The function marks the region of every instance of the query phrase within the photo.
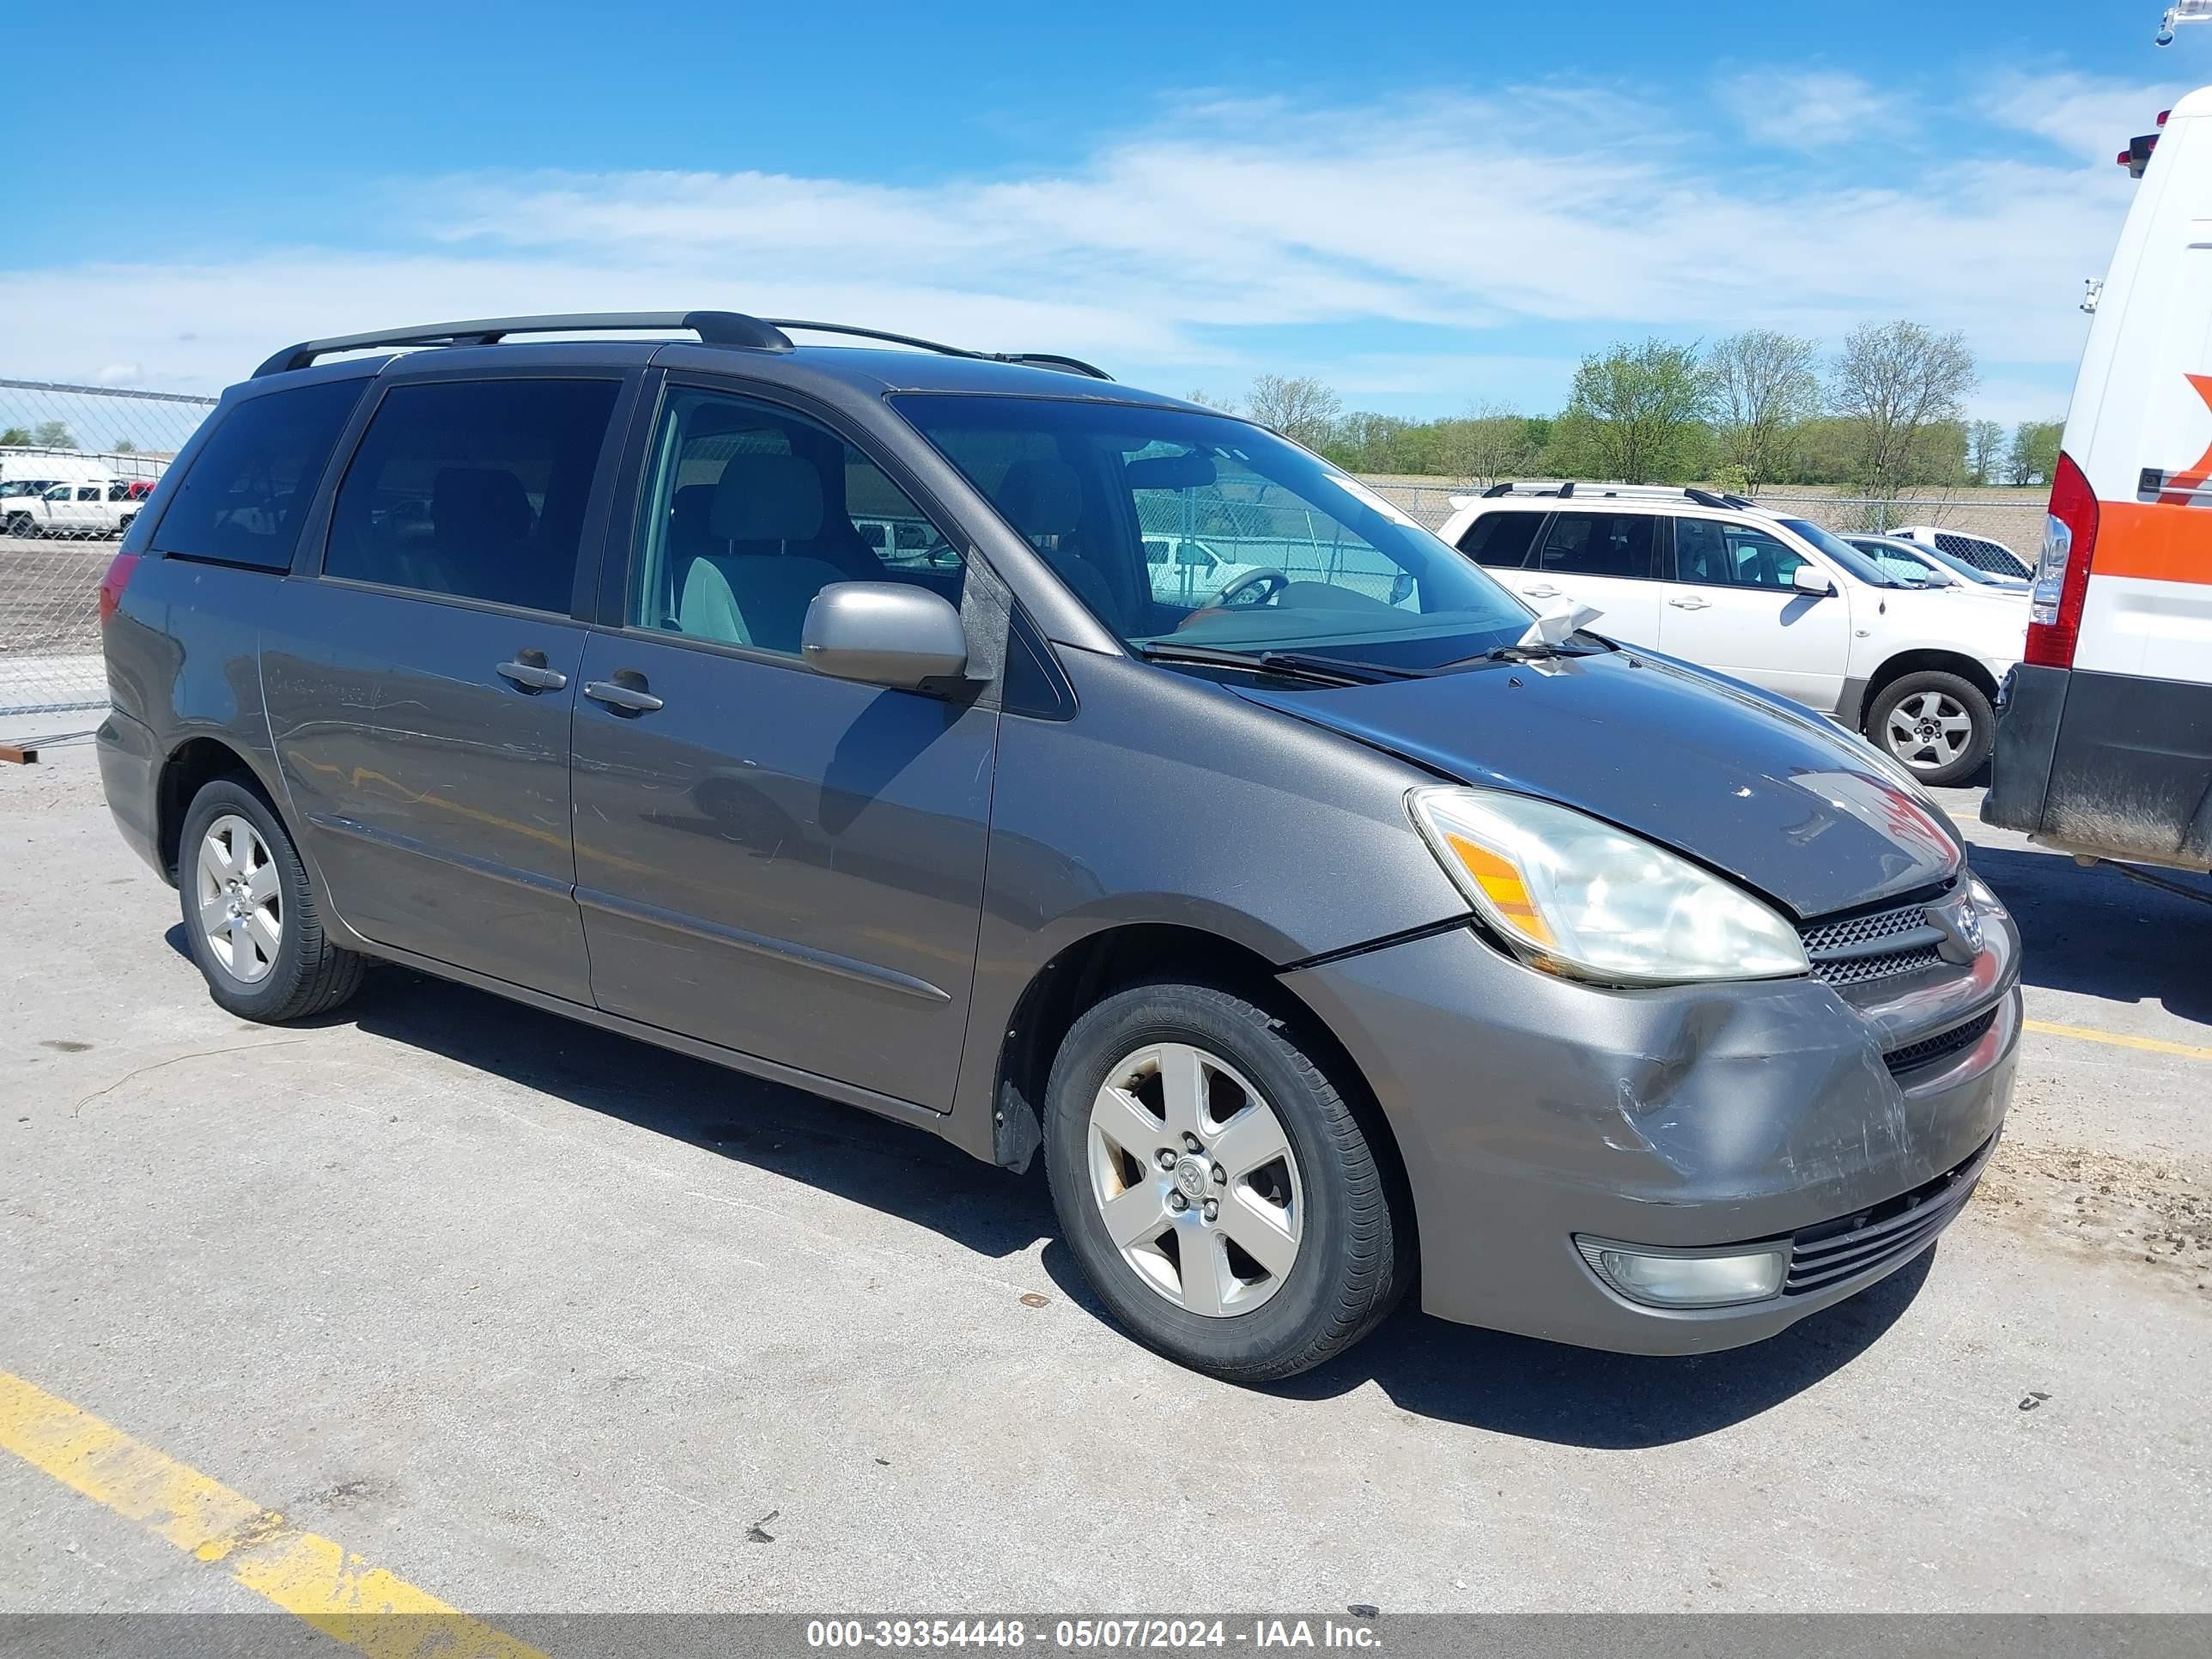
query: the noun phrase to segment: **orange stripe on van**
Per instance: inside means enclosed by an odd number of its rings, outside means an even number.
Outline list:
[[[2212,510],[2142,502],[2121,502],[2101,500],[2091,577],[2118,576],[2212,586]]]

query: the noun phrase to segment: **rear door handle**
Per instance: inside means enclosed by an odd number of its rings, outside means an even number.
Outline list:
[[[638,714],[657,711],[664,706],[663,700],[638,687],[613,681],[589,681],[581,688],[584,696],[618,711]]]
[[[568,684],[567,676],[545,665],[541,653],[534,652],[518,653],[518,659],[497,664],[496,671],[500,675],[519,687],[531,691],[562,690]]]
[[[1667,602],[1672,606],[1689,611],[1700,611],[1710,607],[1710,602],[1694,596],[1672,598]]]

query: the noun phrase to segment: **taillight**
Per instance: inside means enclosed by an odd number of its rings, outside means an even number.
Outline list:
[[[2025,660],[2037,665],[2070,669],[2075,657],[2099,526],[2100,506],[2087,477],[2071,457],[2062,452],[2055,470],[2044,539],[2032,598]]]
[[[98,619],[103,629],[117,612],[124,592],[140,558],[138,554],[118,553],[112,560],[98,586]]]

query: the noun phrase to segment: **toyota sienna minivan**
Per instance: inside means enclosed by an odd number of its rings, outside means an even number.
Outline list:
[[[180,894],[185,937],[219,1005],[259,1022],[322,1014],[387,960],[870,1109],[1017,1171],[1042,1151],[1061,1227],[1102,1302],[1135,1337],[1188,1366],[1249,1382],[1317,1365],[1366,1334],[1409,1288],[1444,1318],[1617,1351],[1685,1353],[1753,1341],[1863,1289],[1923,1251],[1964,1205],[2000,1133],[2021,1027],[2019,936],[1944,817],[1904,771],[1833,724],[1750,688],[1530,610],[1346,473],[1266,428],[1049,356],[968,352],[859,330],[699,312],[485,320],[301,343],[227,393],[136,521],[100,595],[113,709],[98,738],[106,793],[125,838]],[[1233,573],[1215,592],[1162,594],[1146,538],[1200,540]]]

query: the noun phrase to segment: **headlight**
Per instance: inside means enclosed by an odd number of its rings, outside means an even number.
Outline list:
[[[1431,787],[1413,790],[1407,798],[1413,818],[1443,867],[1488,922],[1540,967],[1599,983],[1628,986],[1782,977],[1806,974],[1810,967],[1799,935],[1781,917],[1741,890],[1655,845],[1577,811],[1527,797],[1478,788]]]

